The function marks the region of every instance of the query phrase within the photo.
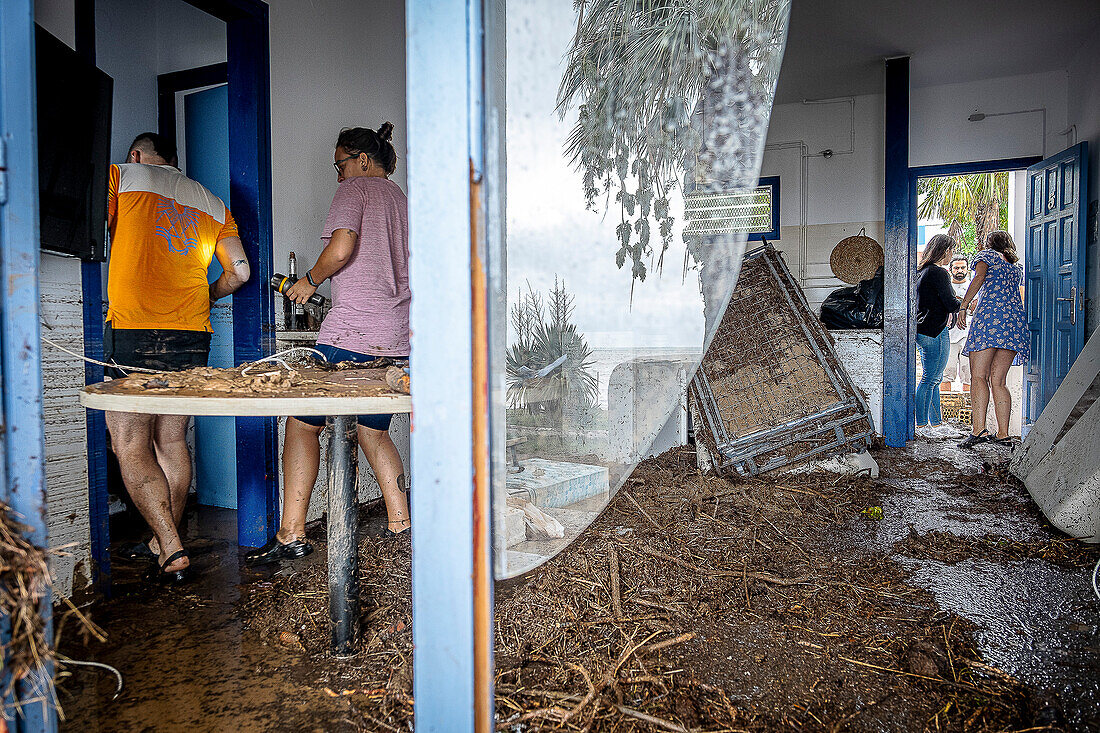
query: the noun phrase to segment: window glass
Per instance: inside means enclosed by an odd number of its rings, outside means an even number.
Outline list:
[[[748,235],[772,231],[776,186],[757,180],[790,12],[788,0],[759,0],[655,3],[584,0],[574,3],[510,0],[506,6],[505,60],[489,59],[488,68],[504,68],[502,84],[506,102],[502,149],[506,159],[505,246],[507,318],[503,357],[492,360],[507,371],[497,398],[506,417],[507,458],[494,497],[497,575],[509,577],[533,568],[561,550],[599,515],[641,459],[687,444],[690,420],[686,389],[734,287]]]

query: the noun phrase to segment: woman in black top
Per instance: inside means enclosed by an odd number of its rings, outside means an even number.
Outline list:
[[[917,344],[922,359],[923,375],[915,395],[917,432],[924,437],[946,437],[946,429],[941,427],[942,419],[939,395],[939,385],[950,354],[949,319],[961,309],[950,282],[950,276],[945,268],[953,256],[956,243],[950,236],[941,234],[933,237],[926,246],[918,266],[917,301]]]

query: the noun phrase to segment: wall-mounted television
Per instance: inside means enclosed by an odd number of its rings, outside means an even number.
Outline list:
[[[106,219],[113,79],[42,28],[36,25],[36,65],[40,241],[42,251],[96,261],[106,260]]]

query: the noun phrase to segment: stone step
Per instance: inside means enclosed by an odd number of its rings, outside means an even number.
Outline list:
[[[529,458],[519,462],[524,470],[516,474],[510,474],[507,479],[508,494],[512,496],[526,496],[528,501],[543,509],[564,507],[582,500],[602,495],[606,498],[609,494],[609,470],[602,466],[554,461],[538,458]]]

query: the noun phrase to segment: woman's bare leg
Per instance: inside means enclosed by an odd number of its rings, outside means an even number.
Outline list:
[[[972,351],[969,355],[971,370],[971,397],[972,419],[972,434],[977,435],[986,429],[986,419],[990,397],[990,375],[992,362],[997,349],[989,348],[979,351]]]
[[[406,493],[407,486],[406,477],[400,456],[387,431],[381,431],[359,425],[358,430],[358,440],[383,494],[388,516],[388,528],[395,532],[402,532],[411,526]]]
[[[319,435],[322,429],[288,416],[286,423],[282,458],[283,476],[283,502],[280,528],[276,536],[279,542],[286,544],[305,537],[305,524],[311,495],[319,472],[320,452]]]
[[[997,438],[1003,438],[1008,437],[1012,404],[1011,392],[1006,385],[1007,376],[1016,354],[1015,350],[997,348],[992,350],[994,354],[991,361],[989,380],[997,424]]]

